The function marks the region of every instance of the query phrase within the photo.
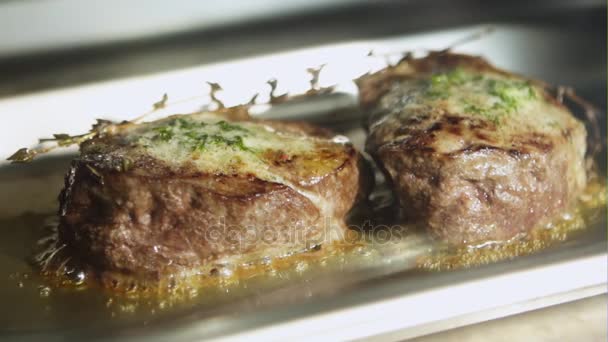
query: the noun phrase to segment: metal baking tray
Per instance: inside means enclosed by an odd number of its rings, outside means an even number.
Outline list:
[[[0,338],[26,340],[100,339],[178,341],[205,339],[235,340],[243,338],[303,340],[313,338],[339,340],[373,337],[394,340],[416,336],[607,292],[606,213],[602,211],[593,225],[571,239],[531,255],[477,267],[441,272],[423,272],[415,268],[414,259],[430,247],[422,235],[380,250],[379,255],[368,259],[367,250],[327,259],[328,266],[306,264],[300,269],[270,274],[255,281],[226,285],[184,304],[145,314],[125,305],[119,308],[107,303],[104,293],[84,294],[40,286],[25,260],[34,237],[19,225],[26,221],[41,224],[57,207],[56,197],[62,185],[62,178],[75,149],[56,152],[28,166],[0,164],[0,229],[4,235],[0,244],[0,297],[4,305],[0,317]],[[88,129],[95,118],[128,119],[144,112],[166,92],[173,104],[158,115],[196,110],[207,102],[205,81],[220,82],[225,90],[221,95],[227,104],[243,103],[254,93],[267,91],[266,80],[278,79],[278,92],[302,93],[309,86],[306,68],[325,65],[320,81],[322,86],[336,85],[336,94],[269,109],[262,105],[255,108],[265,117],[308,120],[347,134],[359,148],[365,138],[360,126],[361,114],[356,105],[356,91],[352,79],[368,71],[384,67],[386,59],[366,56],[371,49],[378,55],[412,50],[418,53],[444,48],[487,27],[473,26],[464,28],[386,39],[346,42],[184,69],[0,99],[0,116],[4,119],[0,134],[0,155],[4,156],[51,133],[79,133]],[[494,24],[494,33],[457,47],[455,51],[482,55],[498,66],[555,83],[574,86],[580,94],[601,106],[606,105],[606,33],[542,25]],[[601,117],[601,127],[605,127],[605,117]]]

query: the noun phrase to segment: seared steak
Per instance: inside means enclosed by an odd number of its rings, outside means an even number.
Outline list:
[[[405,214],[426,224],[431,235],[450,244],[472,244],[493,240],[505,240],[548,222],[573,202],[586,183],[584,162],[586,147],[586,131],[584,126],[539,83],[496,68],[480,58],[437,51],[424,58],[405,57],[399,64],[358,79],[362,106],[368,111],[367,128],[369,132],[366,148],[384,171],[396,194]]]
[[[363,190],[360,157],[351,145],[339,139],[332,139],[330,132],[306,124],[258,120],[232,121],[213,112],[189,115],[179,115],[144,124],[119,126],[114,132],[87,141],[80,146],[81,154],[73,163],[60,198],[60,240],[80,259],[104,275],[112,277],[124,275],[150,280],[208,272],[217,264],[296,252],[341,238],[346,228],[343,219]]]

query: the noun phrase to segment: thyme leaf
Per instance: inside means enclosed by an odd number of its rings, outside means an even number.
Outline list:
[[[33,159],[36,154],[36,152],[31,150],[27,148],[21,148],[9,157],[6,159],[14,163],[22,163],[29,162]]]
[[[156,110],[162,109],[166,107],[166,104],[168,100],[168,95],[165,93],[161,99],[160,101],[154,103],[153,105],[153,109]]]
[[[120,123],[116,123],[107,120],[97,119],[96,122],[88,133],[71,136],[67,134],[63,133],[53,135],[53,138],[43,138],[38,140],[40,144],[52,142],[56,145],[49,147],[39,146],[36,148],[31,149],[27,148],[22,148],[17,151],[7,159],[13,163],[22,163],[31,162],[37,155],[46,153],[59,147],[66,147],[72,145],[79,144],[96,136],[102,135],[112,128],[131,123],[127,121]]]

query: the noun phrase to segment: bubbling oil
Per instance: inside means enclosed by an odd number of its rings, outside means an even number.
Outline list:
[[[270,256],[261,254],[244,256],[212,263],[203,268],[191,269],[181,274],[171,274],[159,279],[150,280],[138,278],[113,272],[100,272],[74,258],[68,247],[58,239],[58,222],[51,217],[44,228],[46,233],[37,243],[38,249],[31,258],[33,266],[39,270],[40,274],[51,286],[76,289],[94,288],[112,295],[133,299],[165,298],[161,303],[178,302],[183,299],[191,300],[211,288],[228,287],[261,275],[280,275],[284,277],[285,272],[301,273],[306,271],[310,264],[326,265],[328,260],[336,259],[338,255],[347,255],[352,250],[363,246],[357,233],[351,230],[345,240],[324,245],[314,245],[301,250],[281,253],[274,252]]]
[[[132,320],[145,324],[156,317],[172,314],[177,310],[192,308],[202,311],[300,283],[313,284],[316,280],[336,274],[362,274],[371,277],[370,270],[388,272],[431,272],[471,267],[530,254],[572,239],[600,220],[605,213],[606,197],[606,186],[594,180],[588,185],[577,206],[552,223],[506,242],[490,242],[481,246],[450,248],[430,240],[421,228],[402,224],[390,225],[386,215],[389,202],[383,197],[381,205],[372,210],[382,212],[375,223],[388,223],[389,231],[358,231],[344,242],[320,246],[288,254],[213,265],[206,269],[193,272],[186,277],[172,276],[157,282],[144,282],[124,277],[113,276],[106,279],[71,256],[68,250],[57,238],[57,220],[55,215],[27,215],[9,220],[0,220],[0,226],[13,229],[4,229],[3,248],[13,258],[0,267],[10,270],[9,281],[2,284],[7,290],[5,302],[16,301],[23,307],[22,317],[13,313],[0,316],[0,321],[7,326],[51,325],[94,322],[124,322]],[[374,213],[368,208],[363,210],[360,219],[374,218]],[[34,253],[21,248],[13,248],[13,244],[24,246],[36,245]],[[48,318],[54,314],[66,318],[60,322]],[[29,254],[28,263],[24,261]]]

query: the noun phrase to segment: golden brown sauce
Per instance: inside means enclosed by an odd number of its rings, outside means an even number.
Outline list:
[[[155,319],[196,308],[197,312],[207,312],[211,315],[223,305],[253,298],[293,284],[312,284],[331,275],[340,277],[357,274],[374,277],[370,270],[383,270],[387,273],[417,270],[437,271],[484,264],[528,254],[550,247],[584,233],[586,227],[598,222],[605,215],[606,187],[596,182],[589,185],[578,206],[551,226],[539,228],[528,235],[506,243],[497,243],[475,248],[448,249],[431,242],[422,231],[413,227],[393,225],[384,230],[350,236],[349,242],[315,249],[290,256],[268,259],[237,266],[225,265],[209,275],[200,276],[181,283],[165,283],[162,288],[133,286],[119,287],[116,291],[102,288],[91,276],[63,258],[61,263],[52,264],[47,262],[61,254],[61,250],[47,249],[47,254],[32,260],[35,250],[51,246],[55,215],[27,214],[12,218],[0,220],[0,269],[5,273],[5,281],[0,282],[0,292],[4,305],[15,309],[0,311],[0,325],[17,331],[95,326],[112,326],[128,324],[147,324]],[[362,217],[371,214],[364,211]],[[310,297],[316,293],[311,289]],[[36,263],[40,270],[33,267]]]
[[[47,268],[42,272],[32,267],[30,256],[37,240],[48,238],[48,230],[39,228],[53,215],[26,214],[16,218],[0,220],[3,235],[0,241],[0,268],[4,275],[4,281],[0,281],[0,297],[6,308],[14,308],[0,311],[0,327],[8,327],[15,331],[27,331],[43,329],[110,326],[135,323],[142,324],[161,317],[182,312],[194,307],[210,311],[227,304],[281,287],[294,282],[308,282],[325,269],[331,269],[358,262],[356,256],[348,261],[342,259],[355,245],[336,246],[327,250],[314,250],[301,254],[296,258],[280,258],[249,265],[221,268],[212,276],[201,277],[169,288],[143,291],[136,287],[119,291],[104,289],[89,278],[59,276],[54,269]]]

